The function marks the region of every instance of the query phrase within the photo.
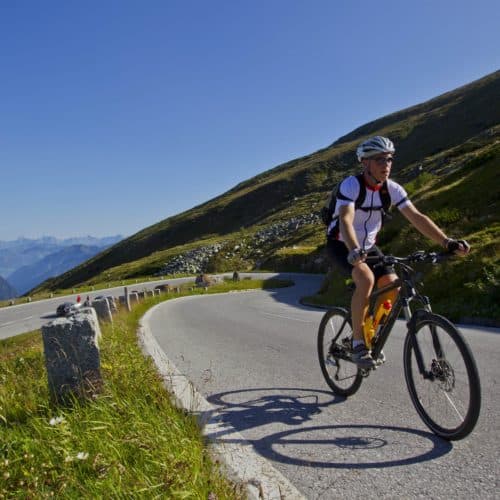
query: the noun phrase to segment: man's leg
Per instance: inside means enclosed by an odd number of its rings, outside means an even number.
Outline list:
[[[353,331],[353,353],[352,358],[359,366],[367,368],[375,364],[371,356],[364,343],[364,339],[362,326],[368,305],[368,299],[373,288],[375,280],[374,274],[366,263],[360,263],[353,267],[347,261],[348,250],[344,243],[336,240],[328,240],[327,249],[332,261],[338,270],[346,274],[351,276],[355,284],[355,289],[351,299],[351,312]]]
[[[364,262],[354,266],[352,273],[352,277],[355,283],[356,287],[351,300],[351,312],[353,327],[353,343],[352,360],[360,367],[365,368],[369,368],[375,365],[374,361],[369,350],[365,345],[363,331],[363,323],[368,307],[369,297],[374,285],[375,278],[373,273]]]
[[[359,341],[364,340],[362,326],[368,307],[368,300],[374,285],[374,275],[366,263],[361,263],[353,267],[352,273],[352,277],[356,287],[352,296],[351,303],[351,309],[353,332],[353,339]]]

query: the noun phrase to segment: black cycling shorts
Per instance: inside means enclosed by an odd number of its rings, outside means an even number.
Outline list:
[[[347,257],[349,252],[343,241],[327,238],[327,253],[336,270],[347,277],[351,277],[353,266],[347,262]],[[374,274],[376,283],[382,276],[395,273],[394,266],[380,266],[374,267],[374,264],[368,264],[368,265]],[[368,256],[380,256],[384,254],[377,246],[373,246],[367,253]]]

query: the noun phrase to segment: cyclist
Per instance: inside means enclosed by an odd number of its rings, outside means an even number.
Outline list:
[[[363,168],[362,181],[354,176],[347,177],[340,183],[337,193],[335,211],[327,231],[327,250],[335,265],[341,272],[351,274],[355,287],[351,301],[351,308],[353,335],[353,361],[361,367],[370,367],[376,364],[364,343],[362,325],[367,312],[369,297],[374,286],[383,287],[395,281],[397,277],[392,266],[382,267],[372,267],[364,262],[367,255],[381,255],[382,253],[376,245],[376,237],[381,228],[383,214],[380,188],[387,189],[391,204],[397,207],[407,220],[422,234],[449,251],[462,255],[467,254],[471,249],[466,241],[449,238],[430,218],[422,213],[411,203],[404,188],[397,183],[389,179],[395,151],[393,142],[386,137],[376,136],[361,143],[357,148],[356,155]],[[365,199],[359,205],[360,182],[364,183],[366,190]],[[392,299],[398,293],[394,291]]]

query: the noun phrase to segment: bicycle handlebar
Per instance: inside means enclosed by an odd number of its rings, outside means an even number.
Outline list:
[[[398,257],[393,255],[373,256],[366,257],[365,262],[377,265],[389,265],[409,263],[425,262],[434,264],[453,256],[453,253],[447,252],[441,252],[439,253],[435,252],[417,251],[405,257]]]

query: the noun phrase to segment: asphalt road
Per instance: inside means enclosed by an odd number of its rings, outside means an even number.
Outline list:
[[[399,323],[386,348],[387,363],[365,381],[357,394],[345,401],[332,395],[322,378],[315,349],[317,328],[323,311],[298,305],[298,297],[317,291],[321,276],[294,277],[298,286],[272,291],[241,292],[215,296],[189,297],[167,302],[157,308],[151,318],[151,328],[163,350],[182,372],[189,377],[212,404],[218,407],[220,419],[228,425],[227,437],[232,435],[230,428],[238,430],[260,455],[267,459],[308,498],[417,498],[499,498],[499,404],[498,397],[500,338],[498,329],[461,327],[474,352],[481,376],[483,395],[482,412],[476,429],[467,439],[449,444],[431,434],[418,418],[406,390],[402,366],[403,322]],[[74,295],[0,309],[0,339],[37,329],[54,318],[57,305],[65,300],[76,300]],[[92,292],[91,297],[102,294],[117,296],[123,294],[123,287]],[[130,290],[152,288],[165,280],[128,286]],[[225,439],[223,432],[211,437],[221,441]],[[167,280],[174,285],[188,279]]]
[[[272,291],[241,292],[214,296],[188,297],[164,303],[155,310],[149,322],[152,332],[168,357],[218,409],[220,417],[229,427],[238,430],[260,455],[266,458],[308,498],[499,498],[499,425],[500,337],[498,329],[461,327],[472,348],[480,371],[483,397],[482,410],[477,427],[469,437],[461,441],[449,443],[433,435],[419,419],[406,390],[402,364],[404,324],[401,320],[384,350],[389,361],[366,380],[356,395],[346,400],[333,396],[322,377],[316,355],[316,333],[323,311],[298,305],[298,297],[317,291],[320,277],[310,276],[303,278],[295,277],[298,286]],[[224,441],[226,433],[220,431],[214,439]]]
[[[117,287],[99,290],[89,293],[72,294],[65,296],[60,296],[56,298],[21,304],[0,308],[0,340],[27,332],[39,329],[44,324],[56,318],[55,312],[58,305],[66,301],[76,302],[78,294],[83,302],[88,294],[91,299],[100,295],[109,295],[117,297],[124,294],[124,286]],[[168,283],[174,286],[189,281],[193,281],[193,278],[177,278],[175,279],[152,281],[128,285],[129,292],[136,290],[138,291],[149,290],[160,284]]]

